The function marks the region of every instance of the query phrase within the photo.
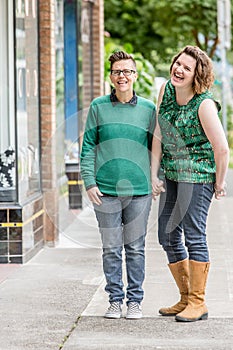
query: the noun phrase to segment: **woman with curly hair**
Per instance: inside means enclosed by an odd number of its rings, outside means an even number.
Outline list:
[[[189,322],[208,319],[208,311],[205,302],[205,288],[210,264],[208,247],[206,237],[206,225],[209,208],[214,194],[216,200],[226,195],[225,182],[229,159],[229,150],[226,138],[218,114],[220,107],[219,103],[215,101],[209,90],[214,82],[212,63],[208,55],[196,46],[187,46],[173,58],[170,69],[170,78],[161,88],[158,103],[158,121],[153,138],[152,153],[152,186],[154,199],[160,194],[158,230],[159,241],[167,255],[170,270],[179,289],[181,297],[178,303],[170,307],[160,308],[159,313],[164,316],[174,316],[177,321]]]

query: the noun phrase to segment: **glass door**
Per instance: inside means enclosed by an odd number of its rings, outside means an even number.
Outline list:
[[[13,40],[14,36],[13,31],[14,26],[13,21],[13,0],[1,0],[0,3],[0,203],[16,201],[16,182],[15,159],[16,150],[15,143],[15,110],[14,99],[15,101],[14,92],[14,47]]]
[[[39,75],[38,44],[38,12],[37,5],[38,1],[34,0],[15,0],[15,24],[16,58],[16,92],[17,128],[18,164],[18,173],[19,199],[20,203],[29,200],[30,196],[40,191],[40,139],[39,116]]]

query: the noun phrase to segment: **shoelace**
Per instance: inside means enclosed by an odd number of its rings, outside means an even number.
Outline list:
[[[118,302],[114,302],[112,303],[111,303],[110,307],[107,309],[110,311],[119,311],[120,310],[120,306]]]
[[[128,309],[128,313],[134,312],[133,313],[137,312],[139,313],[141,312],[140,307],[140,305],[139,304],[135,302],[131,302],[129,305]]]

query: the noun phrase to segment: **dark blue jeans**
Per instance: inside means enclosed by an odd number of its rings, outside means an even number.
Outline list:
[[[142,286],[145,275],[145,238],[147,230],[147,225],[152,199],[150,194],[145,196],[125,197],[115,197],[107,196],[101,197],[102,204],[100,206],[94,205],[95,212],[101,235],[103,247],[103,268],[107,283],[105,289],[109,294],[109,302],[118,301],[122,302],[125,296],[123,288],[122,273],[122,252],[124,247],[125,254],[127,277],[127,291],[126,296],[129,302],[135,301],[139,303],[142,301],[144,293]]]
[[[214,191],[213,184],[197,184],[171,181],[165,178],[165,182],[166,192],[160,194],[158,229],[159,241],[167,255],[169,263],[174,263],[188,258],[191,260],[202,262],[209,262],[209,254],[206,237],[206,225],[208,213]]]

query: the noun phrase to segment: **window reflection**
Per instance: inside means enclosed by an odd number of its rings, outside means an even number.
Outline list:
[[[18,149],[18,169],[19,195],[20,201],[24,201],[30,195],[40,190],[39,152],[39,135],[38,80],[38,38],[37,15],[37,3],[35,0],[31,1],[25,0],[18,0],[16,3],[16,51],[17,103],[17,127]]]
[[[0,202],[16,201],[15,174],[15,141],[14,98],[14,73],[14,63],[13,26],[13,0],[1,0],[0,3]]]

